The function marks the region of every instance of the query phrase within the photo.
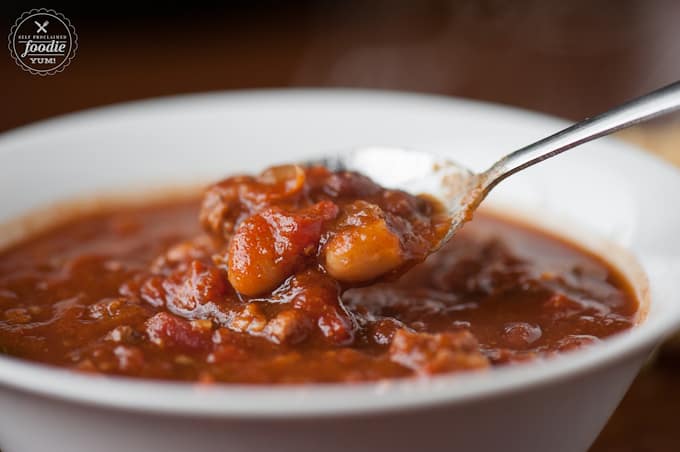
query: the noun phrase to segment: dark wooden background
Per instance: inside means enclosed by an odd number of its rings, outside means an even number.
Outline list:
[[[306,86],[343,86],[415,91],[466,97],[515,105],[573,119],[591,115],[624,100],[680,78],[680,0],[520,0],[396,1],[312,0],[294,2],[272,1],[241,1],[202,5],[196,1],[176,6],[161,3],[150,5],[128,2],[92,2],[87,6],[48,4],[71,19],[79,35],[79,51],[73,63],[62,73],[47,77],[32,76],[17,67],[7,53],[0,57],[0,132],[51,116],[96,106],[149,97],[201,91],[265,87]],[[680,363],[669,346],[660,359],[643,372],[592,450],[599,451],[651,451],[680,450],[680,435],[675,415],[680,406]],[[628,136],[638,142],[655,144],[657,132],[665,137],[663,156],[680,161],[680,153],[667,129],[677,130],[674,120],[665,120]],[[22,11],[39,6],[6,0],[0,7],[0,31],[5,34]]]

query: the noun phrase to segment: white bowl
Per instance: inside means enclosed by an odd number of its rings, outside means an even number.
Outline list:
[[[680,279],[680,178],[678,172],[651,157],[614,140],[600,140],[521,173],[500,185],[488,202],[534,212],[534,219],[606,256],[626,273],[643,299],[651,299],[646,319],[637,327],[589,348],[550,360],[497,369],[491,372],[440,376],[427,381],[405,380],[374,384],[279,387],[218,386],[206,387],[83,375],[0,356],[0,447],[4,452],[145,451],[374,451],[455,450],[584,451],[591,444],[653,348],[680,323],[680,297],[676,285]],[[276,161],[292,161],[321,152],[371,144],[397,145],[449,154],[453,159],[478,169],[511,150],[564,126],[562,121],[506,107],[436,97],[355,90],[290,90],[198,95],[149,101],[89,111],[22,128],[0,136],[0,223],[7,222],[35,208],[62,200],[140,187],[211,180],[236,171],[255,170]],[[618,248],[630,250],[649,277],[649,289],[641,268]]]

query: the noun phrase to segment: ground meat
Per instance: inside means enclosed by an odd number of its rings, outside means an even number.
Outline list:
[[[466,331],[433,334],[413,332],[401,328],[395,334],[388,352],[391,360],[414,371],[418,374],[425,375],[442,373],[463,370],[488,368],[490,364],[488,359],[480,352],[478,343],[472,334]]]
[[[310,318],[298,310],[294,309],[283,310],[268,322],[264,329],[264,333],[269,340],[278,344],[284,344],[293,345],[304,341],[309,336],[310,332],[313,328],[313,324]]]
[[[185,320],[164,312],[160,312],[147,320],[146,325],[146,333],[150,341],[159,347],[165,349],[179,349],[190,350],[203,348],[211,342],[211,335],[212,331],[205,328],[200,324],[193,324],[189,321]]]

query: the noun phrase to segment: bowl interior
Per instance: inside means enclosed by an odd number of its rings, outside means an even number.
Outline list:
[[[60,201],[122,191],[141,194],[149,188],[210,181],[230,173],[257,170],[271,163],[300,160],[317,154],[371,144],[400,146],[437,152],[479,171],[502,155],[565,126],[562,121],[506,107],[438,97],[352,90],[290,90],[201,95],[156,100],[95,110],[52,120],[0,136],[0,192],[4,193],[0,209],[0,223],[6,223],[34,209]],[[253,388],[224,387],[200,390],[186,386],[83,376],[0,357],[0,382],[70,398],[136,408],[208,413],[312,413],[383,408],[459,398],[478,397],[574,372],[583,372],[659,340],[680,321],[680,297],[674,286],[680,275],[680,240],[676,239],[680,216],[680,178],[674,169],[616,140],[604,139],[578,148],[510,178],[495,189],[488,202],[513,215],[530,215],[541,225],[580,242],[615,263],[633,282],[640,298],[653,300],[640,327],[606,341],[603,345],[548,361],[494,371],[492,377],[437,377],[427,384],[412,381],[361,385],[355,387]],[[628,249],[640,265],[630,258],[621,248]],[[46,384],[44,372],[50,372],[50,384]]]

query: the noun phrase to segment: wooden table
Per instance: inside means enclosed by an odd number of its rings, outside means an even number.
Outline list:
[[[517,2],[497,0],[423,1],[309,1],[294,3],[236,1],[228,7],[165,6],[161,9],[145,5],[106,4],[107,11],[62,10],[73,22],[79,35],[78,55],[66,72],[50,77],[34,77],[18,69],[9,57],[0,58],[0,132],[58,114],[129,100],[196,91],[289,86],[350,86],[438,93],[510,104],[573,119],[582,118],[680,77],[680,2],[672,0],[598,0]],[[680,450],[680,436],[675,415],[680,406],[680,358],[669,351],[639,376],[592,451],[637,451]],[[621,137],[637,144],[680,166],[680,121],[677,117],[621,133]],[[7,30],[23,10],[3,3],[0,13]]]

